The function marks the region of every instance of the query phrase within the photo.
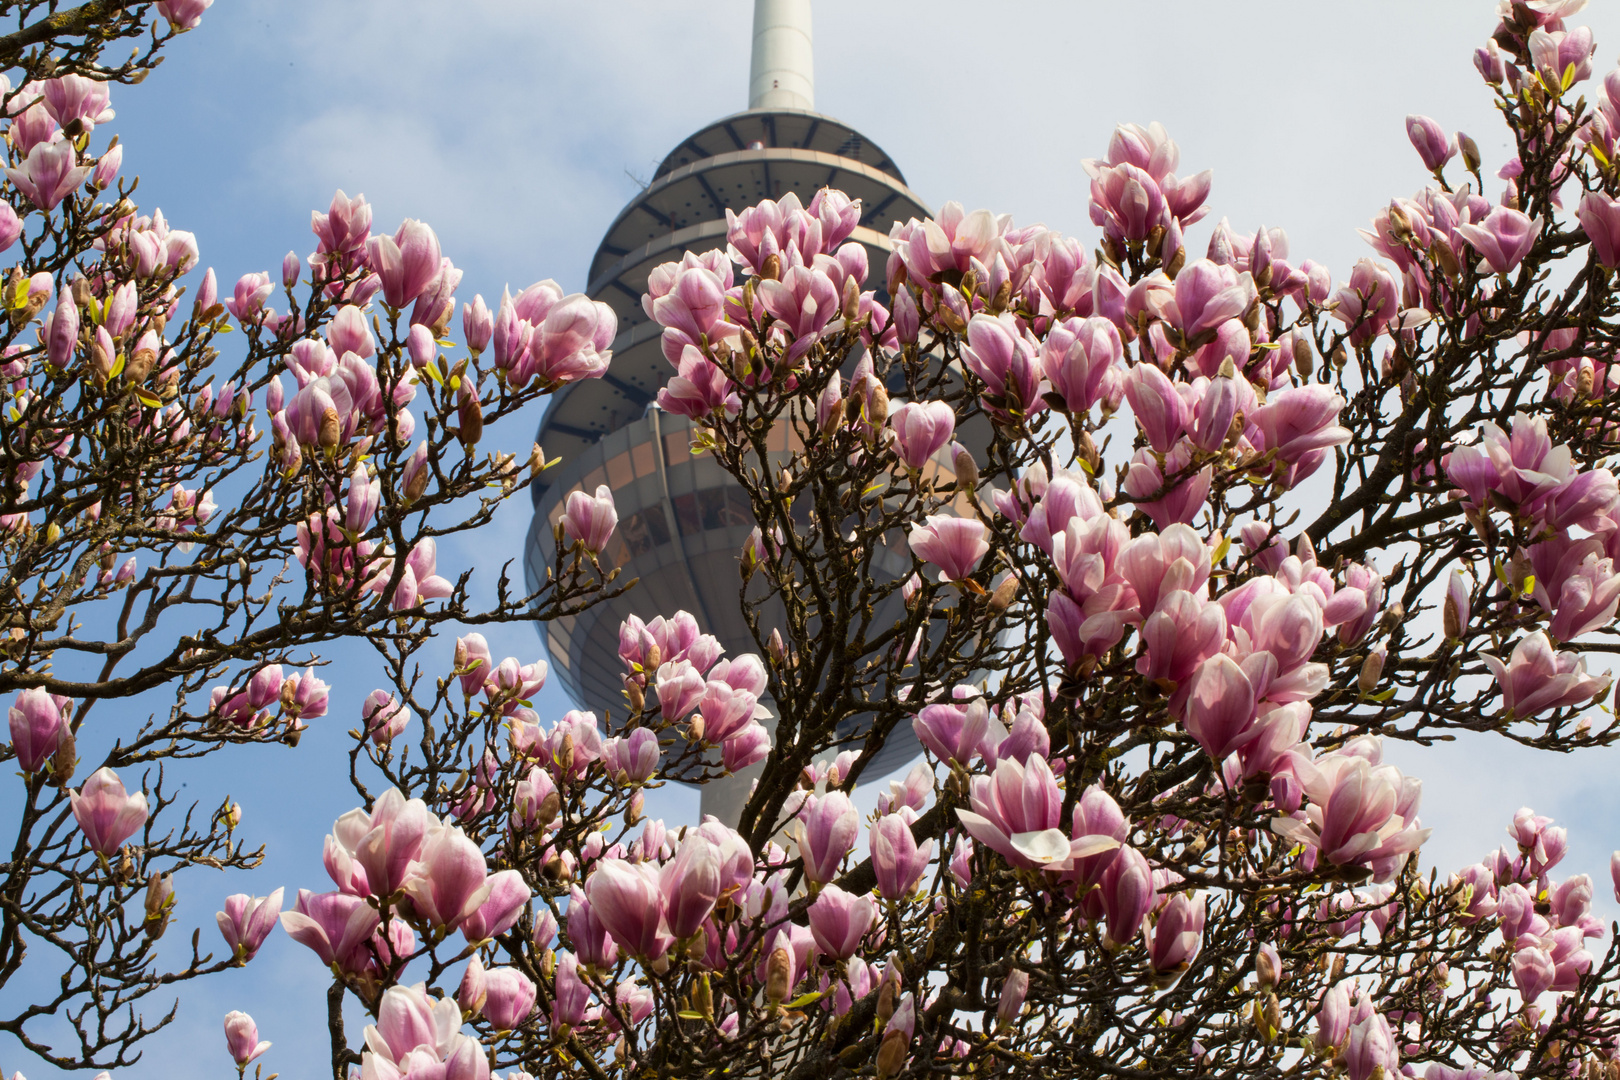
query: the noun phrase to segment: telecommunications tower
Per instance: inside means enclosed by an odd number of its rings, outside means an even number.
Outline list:
[[[807,206],[818,189],[833,186],[862,201],[862,218],[852,238],[867,247],[873,279],[881,279],[889,252],[890,223],[930,214],[888,155],[854,128],[814,111],[810,0],[755,0],[748,110],[715,121],[685,139],[661,162],[650,183],[625,206],[607,230],[591,263],[586,293],[614,308],[619,329],[609,370],[602,379],[577,382],[557,392],[540,426],[537,442],[565,464],[540,476],[533,490],[535,513],[526,545],[525,568],[531,590],[543,581],[556,556],[553,528],[571,491],[611,487],[619,514],[618,529],[601,558],[604,567],[620,567],[622,580],[640,579],[636,587],[579,615],[542,624],[553,674],[583,708],[622,715],[625,708],[617,629],[630,613],[647,620],[685,609],[733,655],[757,650],[739,609],[738,555],[755,524],[745,493],[710,456],[691,454],[691,422],[652,405],[658,391],[674,373],[660,350],[660,327],[645,316],[640,303],[651,270],[690,251],[700,253],[726,246],[726,212],[793,193]],[[702,810],[734,823],[758,765],[739,778],[703,787]],[[901,726],[865,775],[876,778],[919,752],[909,728]],[[909,556],[889,551],[890,574],[909,572]]]

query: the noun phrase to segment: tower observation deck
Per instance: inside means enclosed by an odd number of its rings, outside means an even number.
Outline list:
[[[661,329],[640,308],[649,274],[657,265],[726,246],[726,212],[795,193],[806,206],[819,188],[832,186],[861,201],[862,218],[851,239],[866,246],[874,277],[880,278],[890,250],[890,224],[930,214],[886,152],[849,125],[814,111],[810,0],[755,0],[749,109],[715,121],[689,136],[663,159],[650,183],[625,206],[608,228],[591,262],[586,293],[612,307],[619,320],[611,364],[603,379],[577,382],[556,393],[536,436],[548,457],[561,457],[564,464],[541,475],[533,489],[535,512],[525,549],[525,570],[531,589],[543,580],[556,555],[553,528],[571,491],[606,484],[614,491],[620,526],[600,560],[640,583],[623,595],[575,616],[541,624],[554,675],[584,708],[621,714],[625,706],[618,653],[618,625],[631,613],[647,620],[686,609],[733,654],[757,651],[739,607],[738,554],[755,524],[744,492],[711,456],[690,453],[691,423],[652,405],[658,391],[675,373],[659,350]],[[746,782],[704,786],[703,810],[733,821],[748,790]],[[895,731],[866,776],[877,777],[917,753],[917,741],[905,727]],[[909,556],[890,551],[888,573],[909,573]]]

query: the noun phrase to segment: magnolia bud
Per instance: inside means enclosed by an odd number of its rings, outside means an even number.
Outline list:
[[[76,739],[71,725],[63,725],[57,748],[52,760],[53,777],[58,786],[64,789],[69,786],[77,763],[76,750]]]
[[[637,788],[632,795],[626,811],[626,824],[632,826],[639,823],[643,817],[644,805],[644,794],[642,790]]]
[[[1595,370],[1594,366],[1589,358],[1582,358],[1576,374],[1576,396],[1578,400],[1583,401],[1592,399],[1595,382]]]
[[[329,451],[335,450],[341,440],[341,419],[334,408],[328,407],[323,411],[318,430],[318,442],[321,447]]]
[[[860,292],[859,285],[854,276],[846,277],[842,296],[841,309],[842,317],[846,320],[853,320],[858,313]]]
[[[694,1009],[707,1019],[712,1019],[713,1013],[713,996],[708,974],[705,972],[700,974],[693,989],[691,1001]]]
[[[1463,163],[1466,170],[1473,173],[1477,173],[1480,167],[1481,161],[1480,151],[1475,141],[1465,133],[1458,131],[1457,140]]]
[[[1280,982],[1281,969],[1280,960],[1274,946],[1268,945],[1261,947],[1256,956],[1256,977],[1260,987],[1267,990]]]
[[[632,712],[637,713],[643,711],[645,704],[644,693],[640,684],[627,678],[625,682],[626,693]]]
[[[174,902],[174,894],[172,874],[164,874],[154,871],[149,878],[144,901],[147,929],[148,933],[154,938],[160,937],[166,924]]]
[[[897,1075],[904,1065],[909,1048],[909,1038],[904,1031],[897,1029],[886,1032],[880,1044],[876,1059],[877,1076],[882,1080]]]
[[[998,616],[1005,612],[1016,596],[1018,585],[1018,578],[1009,573],[995,588],[988,603],[988,610],[992,616]]]
[[[544,797],[538,807],[535,820],[540,829],[545,829],[560,815],[560,795],[557,791],[553,790]]]
[[[786,658],[786,648],[779,630],[774,628],[767,643],[767,651],[769,655],[777,664],[781,664]]]
[[[1398,601],[1394,601],[1387,606],[1381,618],[1381,622],[1385,630],[1392,630],[1404,620],[1404,605]]]
[[[124,376],[127,383],[136,386],[143,384],[152,371],[157,358],[156,353],[151,348],[137,349],[127,362],[124,371]]]
[[[771,953],[767,963],[766,984],[765,991],[767,1001],[774,1005],[779,1005],[787,996],[791,988],[790,983],[792,967],[792,958],[785,948],[778,947]]]
[[[556,761],[561,771],[566,774],[573,771],[575,760],[575,743],[571,732],[565,732],[556,755]]]
[[[772,253],[765,258],[761,268],[760,277],[766,280],[779,280],[781,276],[781,259],[778,254]]]
[[[464,447],[471,447],[477,444],[482,437],[484,423],[481,403],[476,392],[470,389],[462,397],[457,410],[460,424],[458,438]]]
[[[868,422],[875,428],[880,428],[886,421],[889,410],[889,403],[887,391],[882,385],[874,380],[867,395],[867,404]]]
[[[1369,652],[1362,665],[1358,677],[1358,686],[1362,694],[1370,694],[1376,687],[1380,679],[1384,665],[1387,651],[1385,646],[1381,645]]]
[[[976,491],[979,479],[978,466],[971,453],[964,449],[958,449],[954,458],[954,464],[957,488],[959,491],[970,492]]]
[[[1301,334],[1297,334],[1293,337],[1292,346],[1293,361],[1296,370],[1301,377],[1309,378],[1314,368],[1314,356],[1309,339]]]
[[[895,1011],[898,993],[897,984],[893,979],[885,979],[881,987],[876,1008],[876,1020],[879,1028],[885,1027]]]

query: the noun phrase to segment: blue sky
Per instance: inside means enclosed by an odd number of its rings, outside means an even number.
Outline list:
[[[750,4],[743,0],[569,4],[515,0],[220,0],[143,86],[113,92],[127,173],[143,176],[137,202],[198,235],[205,264],[216,266],[224,289],[243,272],[275,269],[286,250],[311,251],[308,217],[340,187],[371,198],[380,230],[410,215],[431,223],[464,276],[461,300],[548,277],[576,290],[602,231],[655,163],[689,131],[746,105]],[[1469,56],[1493,26],[1490,0],[1311,5],[1279,2],[1130,4],[816,0],[817,108],[858,127],[899,162],[911,186],[936,207],[949,198],[1091,238],[1081,159],[1102,154],[1115,122],[1162,120],[1182,147],[1183,172],[1214,168],[1213,217],[1190,240],[1197,251],[1221,214],[1247,232],[1262,224],[1287,228],[1293,260],[1311,256],[1342,278],[1366,249],[1354,233],[1388,197],[1414,192],[1427,177],[1404,137],[1404,115],[1420,111],[1477,138],[1490,176],[1510,152]],[[332,712],[295,751],[261,750],[210,760],[187,779],[206,807],[229,791],[246,807],[243,836],[271,845],[266,867],[245,879],[194,874],[181,881],[176,944],[200,924],[205,945],[218,941],[211,915],[227,892],[330,887],[320,865],[320,842],[332,819],[354,804],[345,779],[344,735],[375,682],[358,675],[365,654],[339,650]],[[1476,739],[1429,751],[1398,750],[1401,765],[1424,778],[1431,861],[1450,869],[1495,848],[1513,811],[1525,802],[1572,825],[1572,866],[1603,878],[1608,851],[1620,841],[1612,751],[1565,760]],[[227,1068],[219,1019],[231,1007],[250,1011],[274,1046],[264,1063],[290,1077],[324,1074],[324,975],[313,955],[277,931],[252,967],[187,988],[176,1025],[150,1042],[147,1060],[119,1075],[135,1078],[218,1076]],[[518,498],[475,541],[483,589],[492,552],[517,560],[529,512]],[[1607,6],[1583,14],[1596,33],[1600,76],[1620,46],[1620,13]],[[524,626],[490,634],[496,655],[539,656],[538,637]],[[526,453],[537,414],[486,436],[487,444]],[[695,798],[672,792],[651,808],[676,822],[695,813]],[[442,545],[441,568],[473,564],[469,543]],[[0,1066],[46,1075],[0,1039]],[[548,721],[571,705],[549,686],[538,705]]]

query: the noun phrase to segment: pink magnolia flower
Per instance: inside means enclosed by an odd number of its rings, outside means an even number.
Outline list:
[[[548,385],[560,385],[586,378],[600,378],[606,371],[612,354],[608,348],[617,333],[617,318],[610,306],[580,294],[573,294],[557,301],[547,312],[531,334],[524,371],[530,371]]]
[[[203,12],[213,4],[214,0],[159,0],[157,7],[158,14],[167,19],[175,32],[193,29],[200,24]]]
[[[519,1028],[533,1012],[537,991],[535,984],[516,968],[499,967],[488,970],[485,976],[485,1000],[482,1011],[484,1016],[497,1031],[510,1031]]]
[[[432,830],[422,845],[418,864],[413,875],[405,884],[405,890],[419,916],[434,926],[453,927],[488,899],[489,889],[485,857],[480,847],[465,835],[460,826],[447,826]]]
[[[475,356],[483,352],[489,345],[493,333],[494,319],[481,294],[476,294],[472,304],[463,304],[463,333],[468,348]]]
[[[978,520],[947,515],[930,515],[922,525],[912,523],[908,539],[911,549],[917,557],[939,568],[942,578],[947,581],[960,581],[969,578],[990,548],[984,524]]]
[[[428,225],[413,219],[405,219],[394,237],[374,236],[368,240],[368,266],[380,276],[385,304],[397,310],[403,308],[418,298],[440,272],[442,256],[437,236]]]
[[[1094,316],[1086,319],[1071,318],[1052,328],[1041,345],[1040,353],[1042,368],[1055,393],[1062,398],[1067,409],[1074,413],[1086,413],[1103,395],[1105,378],[1122,362],[1123,347],[1117,328],[1109,319]]]
[[[657,736],[650,728],[636,728],[621,738],[611,738],[603,742],[603,760],[610,776],[619,782],[640,782],[651,778],[656,771],[661,754]]]
[[[1090,191],[1090,213],[1093,223],[1104,227],[1107,236],[1130,241],[1144,241],[1154,227],[1166,224],[1167,215],[1164,194],[1155,180],[1148,172],[1128,162],[1097,170],[1092,180]]]
[[[403,887],[412,875],[412,864],[420,857],[429,829],[438,824],[421,799],[407,799],[395,788],[390,788],[376,802],[365,824],[365,830],[354,843],[353,858],[365,872],[371,891],[384,897]]]
[[[1275,451],[1278,461],[1291,466],[1283,478],[1284,487],[1290,487],[1313,472],[1325,458],[1325,450],[1349,442],[1350,432],[1336,423],[1345,400],[1323,384],[1313,383],[1307,386],[1285,389],[1274,395],[1249,418],[1261,437],[1255,448],[1262,452]]]
[[[907,469],[918,470],[951,440],[955,426],[955,414],[946,402],[933,401],[920,403],[907,403],[899,406],[890,413],[888,422],[893,431],[896,456]]]
[[[1150,446],[1161,454],[1168,452],[1193,419],[1191,407],[1178,388],[1155,364],[1140,363],[1133,366],[1125,378],[1125,392],[1135,416]]]
[[[75,74],[70,74],[62,77],[46,80],[43,84],[43,106],[55,121],[65,128],[75,121],[79,122],[84,133],[88,134],[98,125],[114,119],[115,113],[110,107],[109,84]]]
[[[1350,1080],[1371,1080],[1377,1073],[1387,1076],[1395,1076],[1399,1067],[1399,1052],[1389,1023],[1382,1014],[1374,1013],[1365,1019],[1350,1025],[1347,1032],[1344,1054],[1346,1070]]]
[[[1427,168],[1432,172],[1440,170],[1456,153],[1456,142],[1446,135],[1443,128],[1435,121],[1428,117],[1414,114],[1406,117],[1406,129],[1409,140]]]
[[[315,952],[325,966],[335,964],[352,974],[363,971],[373,962],[367,944],[381,923],[377,911],[361,897],[339,892],[316,894],[301,888],[293,911],[281,913],[281,922],[289,937]]]
[[[728,414],[735,414],[741,406],[741,399],[733,389],[729,377],[694,346],[686,345],[678,355],[677,374],[658,393],[658,406],[666,411],[694,419],[705,417],[723,408]]]
[[[68,699],[57,698],[38,688],[21,691],[9,711],[9,723],[12,742],[18,763],[24,772],[33,773],[43,767],[56,752],[68,724],[62,710]]]
[[[1349,328],[1349,342],[1356,347],[1369,343],[1381,333],[1395,315],[1399,303],[1400,291],[1398,282],[1386,265],[1364,257],[1354,265],[1350,279],[1332,298],[1337,303],[1332,314]]]
[[[1523,213],[1504,206],[1495,206],[1481,222],[1457,225],[1454,231],[1478,251],[1493,273],[1504,274],[1510,272],[1530,252],[1540,231],[1539,219],[1533,220]]]
[[[1555,95],[1574,83],[1588,79],[1592,70],[1591,58],[1595,48],[1591,27],[1581,26],[1569,31],[1538,28],[1531,32],[1528,43],[1531,60],[1537,72]]]
[[[719,897],[722,885],[721,853],[719,847],[701,833],[689,832],[672,858],[660,870],[658,883],[669,933],[679,940],[690,939],[710,916]]]
[[[760,721],[754,720],[745,724],[743,728],[727,737],[721,745],[723,765],[728,772],[735,773],[765,759],[769,754],[771,747],[769,732]]]
[[[1031,869],[1066,869],[1075,859],[1116,849],[1120,842],[1112,836],[1087,835],[1073,840],[1061,827],[1062,797],[1048,763],[1037,754],[1022,764],[1009,757],[998,760],[992,776],[973,776],[970,792],[971,811],[960,809],[956,811],[964,829],[976,840],[998,852],[1014,866]]]
[[[860,830],[860,817],[854,805],[846,794],[840,791],[832,791],[822,796],[810,796],[790,832],[801,852],[805,878],[811,884],[823,884],[835,878],[844,859],[853,848]]]
[[[229,1052],[240,1070],[267,1051],[272,1045],[269,1041],[260,1042],[256,1025],[249,1014],[234,1010],[224,1016],[224,1028]]]
[[[93,170],[93,165],[78,165],[75,147],[71,141],[63,139],[55,142],[40,142],[33,146],[20,166],[6,169],[6,175],[18,189],[42,210],[50,211],[84,182]]]
[[[876,918],[877,908],[872,896],[851,894],[837,886],[829,884],[824,887],[808,910],[810,929],[818,948],[829,957],[842,960],[852,956],[860,949],[860,944]]]
[[[1218,327],[1227,320],[1241,316],[1257,298],[1258,292],[1251,276],[1205,258],[1188,263],[1176,277],[1174,284],[1174,309],[1168,313],[1189,343],[1200,344],[1205,336],[1212,338]]]
[[[1205,900],[1202,893],[1190,898],[1186,892],[1178,892],[1171,897],[1156,919],[1149,942],[1148,957],[1150,969],[1162,980],[1179,975],[1200,952],[1205,919]]]
[[[1009,409],[1031,414],[1047,407],[1041,398],[1042,370],[1033,343],[1010,316],[996,317],[980,313],[973,315],[967,326],[967,344],[962,350],[962,361],[985,383],[989,397],[995,399],[992,409],[1003,416]]]
[[[618,518],[611,488],[599,484],[594,497],[581,490],[569,493],[561,521],[565,538],[571,543],[581,543],[586,550],[600,554],[616,527]]]
[[[70,792],[71,810],[84,835],[87,846],[105,856],[113,856],[129,837],[142,827],[149,817],[147,800],[143,792],[128,793],[123,783],[112,769],[102,766],[87,780],[79,791]]]
[[[978,753],[989,730],[989,707],[982,698],[975,698],[964,706],[953,704],[936,704],[925,706],[913,720],[913,729],[922,743],[943,762],[956,762],[966,767]]]
[[[587,879],[584,888],[594,913],[619,946],[632,955],[651,961],[663,957],[675,939],[668,932],[663,918],[664,902],[657,871],[646,863],[631,863],[618,859],[603,859]]]
[[[919,847],[906,820],[897,813],[880,817],[869,830],[871,858],[879,889],[885,898],[896,901],[904,899],[915,889],[931,857],[934,841],[929,840]]]
[[[1581,704],[1602,695],[1611,683],[1608,676],[1587,676],[1585,668],[1585,659],[1572,652],[1555,653],[1545,632],[1537,631],[1518,641],[1507,664],[1488,654],[1481,654],[1481,658],[1497,679],[1503,693],[1503,708],[1517,718],[1528,718],[1549,710]]]
[[[1613,269],[1620,265],[1620,200],[1612,199],[1598,191],[1584,194],[1578,206],[1577,217],[1582,229],[1590,241],[1598,262],[1606,268]]]
[[[403,705],[396,701],[392,693],[379,689],[373,691],[363,703],[362,713],[365,729],[374,743],[379,746],[385,746],[404,731],[410,717]]]
[[[471,943],[482,942],[505,932],[515,925],[528,905],[532,894],[518,870],[503,870],[489,876],[487,883],[489,890],[487,898],[474,910],[462,918],[460,928],[464,938]]]
[[[252,960],[276,924],[282,908],[284,889],[278,888],[266,897],[251,897],[246,894],[236,894],[226,898],[223,911],[216,913],[216,920],[223,937],[235,957],[245,962]]]
[[[1106,921],[1105,944],[1118,949],[1135,938],[1144,920],[1153,907],[1157,898],[1152,871],[1144,856],[1133,848],[1121,846],[1099,879],[1096,900]]]
[[[1432,830],[1421,828],[1416,814],[1421,795],[1421,781],[1403,776],[1394,766],[1377,763],[1377,741],[1358,741],[1313,763],[1296,758],[1295,767],[1309,802],[1304,818],[1275,818],[1271,828],[1280,835],[1318,851],[1321,858],[1334,865],[1373,865],[1376,880],[1387,880],[1396,871],[1406,855],[1420,847]]]
[[[1223,653],[1202,662],[1194,676],[1185,710],[1184,725],[1214,762],[1218,763],[1245,745],[1253,736],[1256,701],[1255,688],[1244,668]]]

